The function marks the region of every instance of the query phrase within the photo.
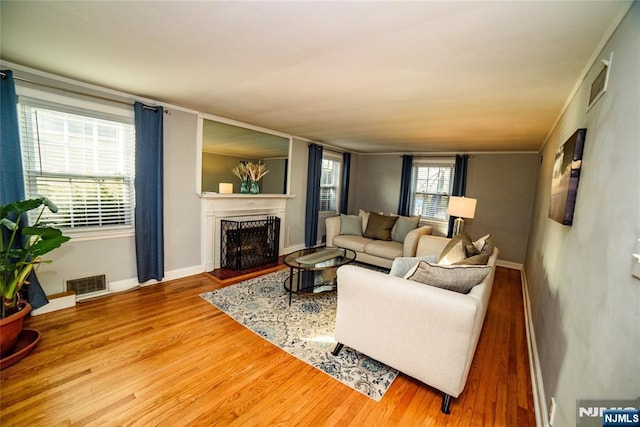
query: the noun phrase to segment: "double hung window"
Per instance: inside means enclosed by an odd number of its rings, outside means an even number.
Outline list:
[[[135,199],[134,194],[134,155],[135,133],[132,117],[125,117],[49,102],[20,97],[19,109],[26,197],[48,196],[60,209],[56,214],[45,211],[43,219],[53,222],[58,226],[76,231],[102,230],[107,232],[111,229],[132,228]]]
[[[412,178],[411,209],[411,215],[418,215],[423,220],[435,222],[443,222],[448,220],[447,209],[452,190],[455,164],[455,159],[425,158],[414,159]]]
[[[342,158],[339,154],[324,151],[323,153],[320,192],[320,212],[335,213],[338,211],[338,203],[340,191],[340,183]]]

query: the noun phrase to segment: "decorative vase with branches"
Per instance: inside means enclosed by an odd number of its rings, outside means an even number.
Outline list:
[[[256,163],[250,162],[241,162],[231,170],[241,181],[241,192],[246,193],[250,192],[253,194],[259,193],[259,188],[258,181],[269,172],[264,164],[259,161]]]

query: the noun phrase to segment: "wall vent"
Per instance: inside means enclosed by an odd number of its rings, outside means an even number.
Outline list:
[[[87,277],[69,280],[66,283],[67,291],[72,291],[79,295],[88,294],[92,293],[106,290],[106,274],[91,276]]]

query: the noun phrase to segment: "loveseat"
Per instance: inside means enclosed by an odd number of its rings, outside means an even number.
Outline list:
[[[359,215],[343,215],[326,219],[326,245],[354,250],[356,254],[356,260],[365,263],[387,268],[391,268],[394,259],[398,257],[411,257],[415,256],[418,243],[420,236],[432,233],[432,226],[418,226],[419,217],[388,216],[360,211]],[[392,226],[385,230],[374,230],[372,234],[367,234],[370,216],[373,220],[378,220],[382,222],[393,222]],[[394,222],[388,218],[396,218]],[[349,226],[345,226],[346,222],[350,222]],[[389,235],[384,235],[387,230]]]
[[[343,266],[337,270],[338,292],[335,338],[339,344],[335,348],[334,355],[338,354],[342,346],[346,345],[425,383],[443,392],[442,411],[447,414],[452,397],[457,398],[464,389],[483,324],[492,288],[498,251],[491,243],[487,265],[441,266],[433,263],[419,262],[435,269],[446,269],[446,274],[457,270],[466,273],[479,268],[489,271],[484,278],[466,294],[352,265]],[[420,237],[417,252],[417,256],[438,256],[449,242],[447,238],[425,235]],[[417,274],[415,267],[405,277]]]

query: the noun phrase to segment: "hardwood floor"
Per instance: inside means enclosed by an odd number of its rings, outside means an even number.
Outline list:
[[[26,326],[40,331],[44,337],[31,355],[17,364],[0,372],[0,426],[107,425],[157,425],[170,426],[193,425],[320,425],[535,426],[519,271],[498,268],[484,327],[465,390],[458,399],[453,399],[449,416],[440,413],[441,393],[403,374],[399,376],[379,403],[353,390],[274,346],[243,327],[202,299],[199,294],[247,278],[243,276],[223,281],[204,274],[81,303],[72,308],[27,319]]]

